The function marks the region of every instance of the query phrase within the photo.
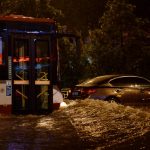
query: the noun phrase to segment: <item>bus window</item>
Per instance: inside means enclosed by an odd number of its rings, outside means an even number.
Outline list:
[[[3,63],[3,41],[1,36],[0,38],[0,65],[4,64]]]
[[[29,69],[29,55],[28,40],[24,39],[16,39],[15,42],[15,46],[13,60],[15,71],[15,75],[16,79],[15,77],[16,80],[20,79],[22,80],[26,80],[28,79]]]
[[[50,62],[49,63],[50,59],[49,57],[50,55],[49,49],[49,45],[48,41],[37,40],[35,44],[36,44],[36,66],[37,72],[36,77],[37,75],[37,80],[45,80],[43,79],[47,80],[47,75],[45,74],[49,74],[48,73]]]

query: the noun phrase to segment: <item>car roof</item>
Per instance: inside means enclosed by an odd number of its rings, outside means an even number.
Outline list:
[[[99,76],[89,79],[85,81],[80,84],[76,85],[77,86],[91,86],[95,85],[96,82],[98,82],[102,84],[105,83],[111,79],[116,78],[114,77],[119,77],[119,75],[102,75],[104,76]]]

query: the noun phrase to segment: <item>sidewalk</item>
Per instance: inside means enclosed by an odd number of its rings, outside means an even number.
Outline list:
[[[60,111],[57,111],[47,116],[31,116],[33,115],[25,116],[1,116],[0,119],[0,150],[81,150],[82,148],[82,144],[76,132],[76,131],[64,113]]]

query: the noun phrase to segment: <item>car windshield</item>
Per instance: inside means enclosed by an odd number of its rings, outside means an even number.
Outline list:
[[[107,83],[107,81],[114,77],[116,77],[116,75],[107,75],[105,76],[101,76],[97,77],[87,80],[82,83],[77,85],[78,86],[97,86],[101,85],[105,83]]]

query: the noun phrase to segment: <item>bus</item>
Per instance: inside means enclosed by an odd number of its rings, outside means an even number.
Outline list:
[[[58,85],[57,87],[58,82],[59,70],[58,68],[59,64],[58,60],[57,39],[57,31],[56,22],[49,18],[37,18],[29,17],[18,15],[11,15],[7,16],[0,16],[0,113],[25,114],[43,114],[52,112],[55,106],[59,108],[60,102],[53,102],[53,88],[57,93]]]

